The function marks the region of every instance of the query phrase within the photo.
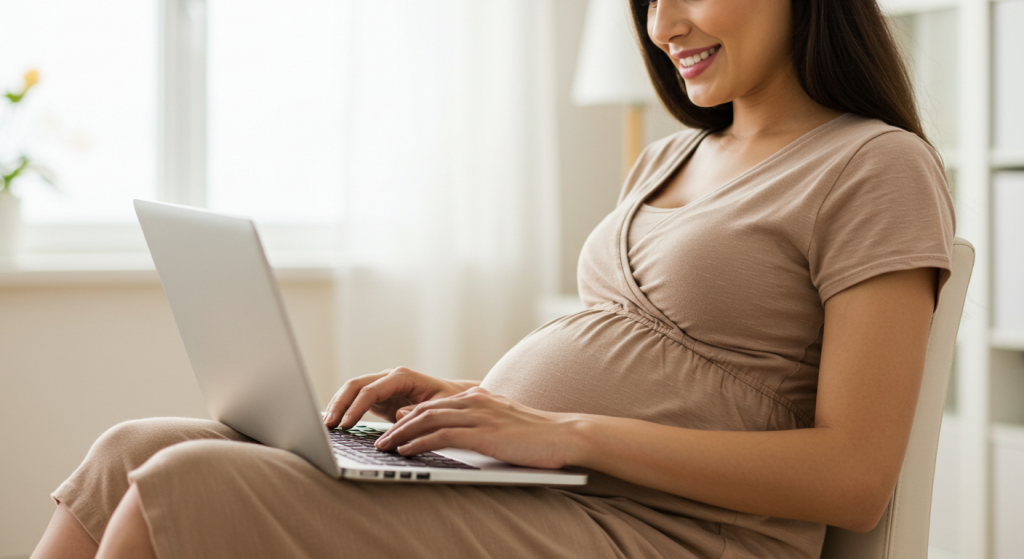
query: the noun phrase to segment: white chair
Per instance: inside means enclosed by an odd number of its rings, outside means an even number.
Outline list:
[[[859,534],[831,526],[827,530],[821,559],[926,559],[928,554],[929,525],[934,471],[941,420],[951,369],[955,342],[975,257],[974,246],[964,239],[955,238],[953,252],[952,275],[943,289],[932,322],[922,384],[905,458],[894,493],[878,525],[870,532]]]

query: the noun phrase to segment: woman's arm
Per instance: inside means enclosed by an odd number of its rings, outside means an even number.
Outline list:
[[[451,446],[472,449],[516,464],[552,467],[572,465],[590,468],[638,484],[737,511],[826,523],[856,531],[869,531],[881,516],[897,480],[909,436],[921,380],[935,297],[937,273],[933,267],[882,274],[841,292],[826,302],[823,346],[814,428],[768,432],[730,432],[693,430],[607,416],[539,412],[478,389],[421,405],[397,423],[377,445],[410,454]]]
[[[834,296],[826,304],[823,349],[819,377],[815,426],[809,429],[768,432],[708,432],[649,425],[639,429],[635,422],[593,416],[581,419],[577,444],[567,462],[595,469],[626,480],[723,507],[751,513],[823,522],[856,531],[869,531],[879,520],[897,481],[908,440],[922,376],[934,301],[936,274],[931,268],[885,274],[861,283]],[[615,455],[628,455],[631,460],[618,460],[601,448],[617,448]]]

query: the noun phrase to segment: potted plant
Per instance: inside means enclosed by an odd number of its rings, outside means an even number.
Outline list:
[[[17,238],[22,222],[20,209],[21,201],[15,194],[12,188],[15,181],[28,174],[33,173],[51,186],[56,185],[52,173],[45,167],[34,162],[29,155],[18,149],[13,154],[0,153],[0,257],[13,255],[17,245]],[[5,124],[4,128],[13,128],[11,124],[19,105],[33,87],[39,83],[39,72],[34,69],[25,73],[20,91],[8,91],[4,96],[9,105],[8,113],[0,123]]]

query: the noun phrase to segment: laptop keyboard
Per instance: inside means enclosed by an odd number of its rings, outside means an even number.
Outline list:
[[[378,450],[374,445],[375,441],[385,432],[374,428],[362,425],[357,425],[351,429],[346,430],[334,429],[329,429],[330,441],[335,454],[366,465],[390,467],[411,468],[417,468],[480,469],[469,464],[432,452],[428,452],[409,457],[403,456],[395,452],[386,452]]]

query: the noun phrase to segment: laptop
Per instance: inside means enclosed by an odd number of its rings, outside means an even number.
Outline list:
[[[135,200],[135,210],[194,372],[212,418],[264,444],[296,453],[332,477],[362,481],[404,483],[449,483],[503,485],[586,485],[587,476],[577,472],[519,467],[470,451],[451,448],[409,457],[377,450],[372,442],[390,426],[386,423],[361,422],[349,430],[325,428],[273,275],[252,220],[179,205]]]

